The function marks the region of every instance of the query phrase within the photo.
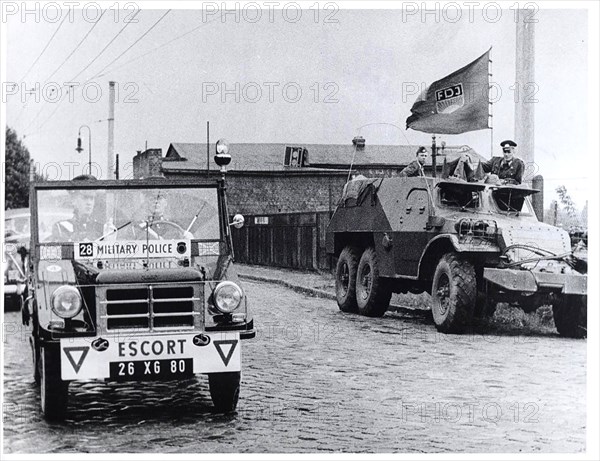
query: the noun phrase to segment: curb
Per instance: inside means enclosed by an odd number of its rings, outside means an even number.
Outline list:
[[[252,281],[264,282],[279,285],[291,289],[296,292],[314,297],[325,298],[332,300],[336,300],[335,294],[326,291],[302,286],[291,283],[280,279],[261,276],[252,275],[248,274],[238,273],[240,278]]]
[[[240,273],[237,273],[239,277],[245,280],[269,283],[283,286],[299,293],[318,298],[324,298],[335,301],[336,299],[336,294],[325,291],[298,285],[276,278],[273,278]],[[414,314],[419,312],[419,310],[404,306],[392,304],[389,306],[393,308],[393,312],[406,313],[414,315]]]

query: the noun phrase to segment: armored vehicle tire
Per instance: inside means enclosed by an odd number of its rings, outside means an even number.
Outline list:
[[[211,398],[216,411],[222,413],[226,413],[235,411],[239,397],[241,372],[226,372],[224,373],[213,373],[208,375],[209,381],[209,386]]]
[[[573,338],[585,338],[587,335],[587,296],[573,295],[562,295],[553,305],[553,313],[554,321],[557,331],[561,336]]]
[[[357,312],[356,293],[356,277],[358,264],[360,256],[359,250],[352,246],[346,246],[340,254],[336,268],[336,276],[335,285],[337,302],[340,310],[344,312]]]
[[[477,289],[475,269],[471,263],[451,253],[447,253],[440,260],[435,271],[432,286],[432,313],[436,327],[440,332],[449,333],[459,333],[472,323],[477,293]]]
[[[363,252],[358,265],[356,279],[356,300],[359,314],[370,317],[379,317],[383,316],[389,306],[391,295],[391,291],[387,285],[385,280],[379,275],[379,270],[376,252],[373,247],[369,247]]]
[[[47,420],[57,421],[63,420],[66,414],[68,403],[68,390],[69,382],[61,380],[60,351],[57,347],[46,346],[42,349],[40,354],[41,362],[41,384],[40,389],[42,413]]]

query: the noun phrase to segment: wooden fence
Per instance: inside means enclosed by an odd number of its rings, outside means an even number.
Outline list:
[[[332,266],[332,258],[325,252],[325,235],[330,216],[329,212],[312,212],[310,213],[299,213],[245,216],[246,220],[244,227],[240,229],[232,228],[233,242],[236,261],[241,263],[280,267],[305,270],[329,270]]]

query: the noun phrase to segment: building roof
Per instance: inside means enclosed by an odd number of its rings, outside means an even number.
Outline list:
[[[291,168],[284,166],[284,156],[286,146],[302,147],[307,149],[310,168],[348,167],[352,162],[355,166],[402,167],[414,160],[418,145],[367,145],[355,149],[354,145],[350,144],[339,145],[319,144],[256,144],[243,143],[239,144],[230,144],[230,152],[233,160],[227,169],[233,171],[283,171]],[[162,164],[163,170],[199,170],[206,171],[207,162],[206,143],[171,143]],[[461,153],[469,153],[474,161],[486,160],[468,146],[445,146],[444,153],[449,161],[455,160]],[[212,158],[214,154],[213,147],[210,152],[209,167],[212,171],[218,169]],[[443,164],[443,157],[438,156],[438,165]],[[429,153],[431,153],[431,146],[426,146]]]

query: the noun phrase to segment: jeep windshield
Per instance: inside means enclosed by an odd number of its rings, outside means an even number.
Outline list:
[[[220,239],[219,212],[216,187],[171,187],[167,184],[154,187],[92,187],[88,186],[57,189],[44,188],[37,190],[37,235],[41,242],[94,242],[193,239],[215,241]],[[44,209],[58,209],[62,211],[48,230],[48,223],[40,218]]]

